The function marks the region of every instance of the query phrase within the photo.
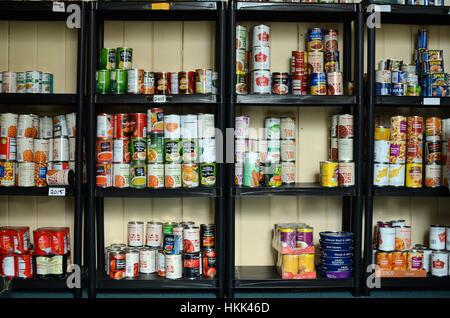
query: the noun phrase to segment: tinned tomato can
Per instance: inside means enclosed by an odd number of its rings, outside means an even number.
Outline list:
[[[182,259],[182,255],[180,254],[166,254],[165,257],[165,277],[168,279],[178,279],[182,278],[182,266],[183,268]]]
[[[144,232],[144,223],[140,221],[129,221],[128,224],[128,246],[135,247],[140,247],[144,246],[145,241]]]
[[[137,138],[145,138],[147,134],[146,135],[147,127],[147,117],[146,113],[132,113],[131,116],[132,130],[133,132],[132,137]]]
[[[132,123],[130,114],[122,113],[118,114],[114,114],[114,132],[113,134],[115,139],[127,138],[131,137],[132,133],[133,133],[132,128]]]
[[[187,228],[183,229],[183,252],[186,253],[193,253],[200,252],[200,228],[198,227],[190,227],[192,228]]]
[[[126,264],[126,253],[123,251],[111,251],[109,254],[109,277],[116,280],[125,278]]]
[[[160,222],[156,222],[150,221],[148,222],[147,223],[147,227],[146,246],[147,246],[155,248],[158,248],[162,246],[162,240],[163,234],[162,223]]]
[[[145,274],[155,273],[156,269],[156,249],[148,247],[144,247],[140,249],[139,254],[139,272]]]
[[[203,272],[203,277],[206,278],[212,279],[216,276],[217,268],[216,250],[211,248],[207,248],[202,250],[202,254],[203,264],[202,268]]]
[[[433,250],[445,250],[446,246],[446,227],[442,225],[431,225],[430,227],[429,242],[429,247]]]

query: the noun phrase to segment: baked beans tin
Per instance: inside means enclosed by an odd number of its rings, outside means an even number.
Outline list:
[[[339,51],[334,51],[332,52],[325,52],[324,55],[324,69],[326,73],[339,73],[340,71],[340,64]]]
[[[184,163],[197,163],[199,158],[199,150],[198,139],[182,139],[180,143],[180,147],[182,159],[183,164]]]
[[[390,128],[383,126],[379,126],[375,127],[375,140],[384,140],[389,141],[390,139]]]
[[[314,51],[323,51],[324,47],[324,33],[322,29],[320,28],[312,28],[308,30],[307,37],[307,48],[309,52]]]
[[[296,145],[295,140],[291,139],[289,140],[281,140],[281,160],[284,161],[295,161],[296,151]]]
[[[430,248],[433,250],[445,250],[446,246],[446,227],[442,225],[430,225],[429,244]]]
[[[341,161],[353,161],[353,139],[351,138],[339,138],[338,141],[338,160]]]
[[[313,95],[325,95],[327,94],[326,73],[311,73],[310,76],[310,94]]]
[[[403,226],[401,227],[395,227],[395,250],[398,251],[406,251],[410,249],[411,247],[411,227],[409,226]]]
[[[4,71],[2,74],[2,93],[16,93],[17,91],[17,74],[14,72],[8,72]]]
[[[132,248],[130,247],[131,248],[126,248],[124,249],[125,257],[125,278],[137,278],[139,275],[139,249]]]
[[[114,125],[113,135],[115,139],[127,138],[131,137],[131,136],[133,132],[132,122],[130,114],[121,113],[119,114],[115,114],[114,117],[113,121]]]
[[[16,145],[17,139],[15,138],[5,137],[1,137],[0,140],[0,160],[16,160],[17,148],[17,143]]]
[[[321,161],[320,164],[320,172],[319,177],[320,185],[324,187],[337,187],[338,185],[338,164],[337,162],[325,161]]]
[[[287,117],[283,117],[280,122],[281,124],[280,128],[281,130],[281,139],[286,140],[291,140],[296,138],[296,126],[295,119],[293,118]]]
[[[329,156],[329,160],[332,161],[338,161],[338,155],[339,151],[338,146],[338,138],[334,137],[332,138],[330,138],[330,143]]]
[[[18,186],[21,187],[31,187],[35,186],[35,180],[34,182],[35,172],[35,164],[32,162],[21,162],[17,164],[18,170]]]
[[[117,188],[126,188],[130,186],[130,164],[126,163],[114,163],[113,166],[113,186]]]
[[[197,121],[198,129],[197,127],[198,134],[198,138],[215,138],[215,118],[214,114],[205,113],[201,113],[197,115]]]
[[[431,255],[431,274],[432,276],[441,277],[448,276],[449,274],[449,256],[447,251],[433,251]]]
[[[72,184],[75,177],[74,171],[70,170],[65,170],[59,171],[61,170],[47,169],[47,184],[50,186],[59,186],[64,185],[64,186]],[[111,181],[111,175],[106,176],[106,180],[99,180],[97,176],[96,181],[96,185],[100,184],[101,187],[111,186],[112,182]],[[99,165],[97,165],[97,172],[99,168]],[[109,173],[111,173],[110,168],[109,164]],[[108,165],[104,165],[106,169]],[[107,182],[109,178],[109,183]],[[108,169],[105,170],[108,172]]]
[[[101,113],[97,115],[97,138],[113,138],[114,128],[114,119],[113,115],[104,113]]]
[[[435,141],[436,137],[440,137],[442,134],[442,122],[441,118],[435,117],[429,117],[431,118],[426,118],[425,127],[425,132],[426,140]]]
[[[97,162],[104,163],[111,163],[113,158],[113,141],[112,139],[108,139],[98,138],[96,141],[96,154]],[[56,146],[60,146],[54,143],[54,147],[53,151],[54,153],[53,157],[54,161],[66,161],[69,159],[63,160],[58,160],[59,154],[57,157],[56,152],[59,151]],[[58,139],[53,139],[54,141]]]
[[[140,247],[144,246],[144,223],[140,221],[129,221],[128,224],[128,246],[135,247]]]
[[[47,167],[48,169],[47,163],[35,163],[34,180],[36,188],[37,187],[46,187],[47,185],[46,179],[47,173]]]
[[[256,46],[258,47],[253,47],[252,54],[252,62],[251,66],[252,70],[270,70],[270,47],[262,46]]]
[[[138,138],[145,138],[147,135],[147,117],[146,113],[132,113],[131,116],[132,125],[133,129],[133,133],[131,137]]]
[[[18,122],[17,137],[22,138],[36,138],[37,136],[37,129],[36,131],[33,124],[34,116],[35,115],[20,114],[18,117]],[[64,120],[65,122],[65,117]]]
[[[441,165],[437,164],[428,164],[426,165],[425,166],[425,185],[426,187],[430,187],[432,188],[441,186]]]
[[[406,140],[407,125],[407,121],[406,117],[402,116],[395,116],[391,117],[391,125],[390,132],[391,130],[391,135],[390,137],[391,141],[402,141]]]
[[[165,277],[166,276],[165,259],[165,255],[163,251],[162,250],[158,250],[156,253],[156,269],[157,275],[161,277]]]
[[[356,185],[355,184],[355,166],[354,162],[339,162],[338,167],[338,185],[342,187],[347,187]]]
[[[409,163],[422,163],[423,161],[423,142],[419,140],[408,140],[407,142],[406,157],[406,162]]]
[[[252,71],[251,74],[251,83],[252,81],[251,89],[251,93],[254,94],[270,94],[272,86],[271,85],[271,75],[269,70],[258,70],[256,71]]]
[[[147,139],[145,138],[131,138],[130,149],[130,154],[132,163],[133,162],[145,162],[147,158]]]
[[[165,164],[165,187],[168,188],[179,188],[182,186],[181,175],[181,164],[171,163],[173,164]]]
[[[180,115],[176,115],[172,114],[170,115],[164,115],[164,137],[169,139],[177,139],[181,138],[181,131],[180,126],[181,119]]]
[[[385,140],[375,140],[374,145],[374,162],[381,163],[388,163],[389,161],[390,147],[390,142]]]
[[[117,67],[119,69],[129,70],[132,68],[133,54],[133,49],[128,47],[118,47],[116,51]]]
[[[437,164],[441,164],[442,158],[441,159],[442,151],[442,145],[440,141],[426,141],[425,144],[425,160],[426,164],[433,164],[433,163]]]
[[[139,254],[139,272],[143,274],[146,274],[155,273],[156,269],[156,249],[148,247],[144,247],[140,249]]]
[[[338,138],[352,138],[354,135],[353,130],[353,115],[347,114],[337,115],[337,132]]]
[[[197,164],[182,164],[181,168],[182,170],[181,174],[182,176],[182,186],[185,188],[189,188],[198,187],[199,185],[199,169]]]
[[[68,137],[69,135],[69,131],[68,126],[67,119],[65,115],[59,115],[54,117],[53,118],[53,135],[55,138],[58,137]]]
[[[179,90],[178,83],[179,82],[178,77],[178,72],[170,72],[170,94],[179,94]]]
[[[164,110],[161,108],[151,108],[147,110],[147,131],[148,133],[155,132],[164,132]]]
[[[374,176],[373,185],[376,186],[388,186],[389,184],[389,164],[385,163],[374,163]]]
[[[291,76],[291,93],[294,95],[307,95],[308,93],[308,84],[309,86],[308,75],[304,74],[293,73]]]
[[[208,69],[196,69],[195,72],[195,93],[198,94],[211,94],[212,90],[212,70]]]
[[[403,187],[405,184],[405,165],[403,164],[389,164],[389,186],[399,187]]]
[[[169,254],[171,255],[166,254],[165,257],[165,277],[168,279],[178,279],[182,278],[182,255],[180,254]]]
[[[123,138],[121,139],[114,139],[113,142],[113,162],[116,163],[130,163],[130,139]]]
[[[16,173],[16,163],[13,161],[0,161],[0,186],[7,187],[11,187],[15,185]]]
[[[0,114],[0,137],[8,137],[13,138],[17,137],[18,116],[17,114],[9,113],[2,113],[4,114]]]
[[[150,133],[147,139],[147,162],[150,163],[164,163],[165,146],[164,145],[164,137],[163,133],[159,133],[155,132],[156,133]]]
[[[262,24],[261,25],[257,25],[252,28],[252,35],[253,33],[252,40],[252,46],[255,47],[259,47],[263,46],[266,47],[270,47],[270,27],[266,25]]]
[[[283,73],[277,72],[273,72],[272,75],[272,94],[279,95],[284,95],[288,94],[289,90],[289,75],[287,72]]]
[[[162,228],[162,223],[160,222],[156,222],[150,221],[148,222],[147,223],[147,231],[146,246],[157,248],[161,247],[162,245],[162,235],[163,237]]]
[[[343,82],[342,73],[338,72],[331,72],[327,73],[327,95],[333,95],[337,96],[339,95],[343,95],[344,88],[343,87]]]
[[[389,163],[394,164],[404,164],[406,161],[406,141],[402,140],[400,141],[391,141],[390,144],[390,150]]]
[[[182,152],[180,139],[165,139],[165,146],[164,144],[165,150],[165,162],[168,163],[174,163],[178,164],[182,162],[182,157],[181,152]]]
[[[407,163],[406,166],[406,187],[413,188],[420,188],[422,187],[423,177],[423,165],[420,163]]]
[[[104,188],[113,186],[112,185],[112,165],[109,163],[98,163],[96,166],[96,186],[99,187]],[[51,177],[47,176],[47,181],[50,186],[49,178]]]
[[[147,166],[145,162],[142,163],[138,162],[132,162],[130,166],[130,187],[133,188],[145,188],[147,184]]]
[[[150,188],[163,188],[164,186],[164,164],[160,163],[149,163],[147,166],[147,186]]]

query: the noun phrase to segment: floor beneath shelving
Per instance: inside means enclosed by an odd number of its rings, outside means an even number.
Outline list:
[[[342,291],[337,291],[333,292],[312,292],[290,293],[279,293],[275,294],[265,293],[237,293],[235,298],[352,298],[353,296],[350,292]],[[450,291],[378,291],[372,292],[372,298],[450,298]],[[97,298],[215,298],[214,294],[210,293],[182,294],[176,294],[172,293],[168,294],[163,293],[159,294],[121,293],[99,293]],[[67,293],[60,294],[39,292],[16,292],[12,294],[12,298],[71,298],[73,294]],[[87,297],[85,292],[85,297]]]

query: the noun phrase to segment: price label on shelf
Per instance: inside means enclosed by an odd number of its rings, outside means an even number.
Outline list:
[[[373,8],[373,12],[391,12],[391,5],[374,5]]]
[[[167,101],[166,96],[167,95],[154,95],[153,98],[153,102],[156,103],[165,103]]]
[[[170,10],[170,3],[160,2],[162,3],[152,3],[151,5],[151,9],[154,10]]]
[[[60,2],[57,1],[53,2],[53,4],[52,11],[55,12],[65,12],[65,6],[64,2]]]
[[[424,98],[423,101],[423,105],[440,105],[440,98]]]
[[[59,196],[61,197],[66,196],[66,190],[65,188],[61,188],[51,187],[48,192],[48,196]]]

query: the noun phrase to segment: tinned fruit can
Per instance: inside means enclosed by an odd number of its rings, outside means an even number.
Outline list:
[[[181,164],[173,163],[169,164],[165,164],[165,187],[168,188],[179,188],[182,186],[181,175]]]
[[[338,185],[342,187],[347,187],[356,185],[355,184],[355,166],[354,162],[339,162],[338,167]]]
[[[389,184],[389,164],[385,163],[374,163],[374,170],[373,175],[374,173],[373,185],[376,186],[382,187],[383,186],[388,186]]]
[[[320,163],[320,170],[319,177],[320,185],[324,187],[337,187],[338,185],[338,163],[336,162],[327,161],[323,161],[321,162]]]
[[[406,251],[410,249],[411,247],[411,227],[409,226],[402,226],[400,227],[395,227],[395,250],[398,251]]]
[[[113,186],[117,188],[126,188],[130,186],[130,182],[129,181],[130,177],[129,172],[130,174],[130,164],[126,163],[114,163],[113,166]]]
[[[389,164],[389,186],[399,187],[403,187],[405,184],[405,165],[403,164]]]
[[[164,186],[164,164],[160,163],[149,163],[147,166],[147,186],[150,188],[163,188]]]
[[[406,166],[406,187],[413,188],[420,188],[422,187],[423,177],[423,167],[422,163],[407,163]]]

